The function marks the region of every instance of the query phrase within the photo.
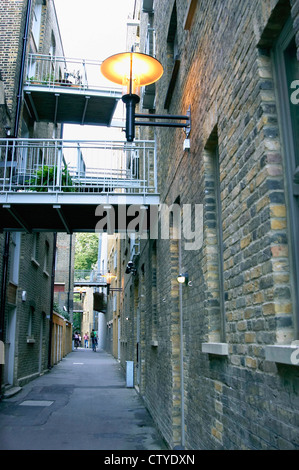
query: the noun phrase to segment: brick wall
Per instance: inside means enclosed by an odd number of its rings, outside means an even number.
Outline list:
[[[18,287],[17,307],[17,329],[16,334],[17,342],[16,346],[15,365],[17,372],[18,383],[21,385],[34,377],[48,368],[48,351],[49,325],[51,298],[51,275],[53,236],[52,234],[39,234],[38,241],[37,256],[33,255],[33,235],[22,234],[21,250],[20,257],[20,267]],[[35,342],[31,343],[27,342],[30,318],[32,314],[32,335]],[[27,296],[26,301],[22,301],[22,291],[26,291]],[[40,344],[41,334],[42,329],[42,344]]]
[[[22,41],[25,17],[26,2],[23,0],[4,0],[0,2],[0,14],[2,19],[0,29],[0,34],[1,38],[0,43],[0,68],[4,85],[8,108],[12,116],[15,116],[16,96],[18,88],[19,72],[21,60]]]
[[[177,38],[180,66],[169,108],[171,114],[185,114],[190,104],[192,111],[191,152],[183,152],[184,131],[157,129],[158,180],[161,202],[170,205],[179,199],[180,204],[204,204],[204,240],[202,248],[196,251],[184,250],[184,240],[180,244],[174,240],[157,240],[156,248],[157,308],[153,308],[153,241],[142,242],[141,255],[136,262],[138,273],[134,280],[125,277],[128,288],[125,292],[124,311],[133,311],[133,284],[141,283],[143,266],[145,283],[144,318],[144,345],[141,354],[144,361],[142,394],[159,427],[171,447],[180,444],[182,429],[182,401],[185,414],[184,430],[186,447],[190,449],[297,449],[299,445],[298,414],[298,367],[266,361],[264,348],[270,344],[288,344],[296,338],[295,316],[292,293],[292,277],[287,226],[288,208],[284,176],[284,164],[270,51],[290,12],[290,4],[286,1],[216,1],[198,2],[190,30],[184,30],[188,2],[177,0]],[[153,23],[156,31],[157,57],[167,69],[167,37],[174,1],[155,1]],[[181,395],[180,366],[180,299],[176,278],[181,264],[188,273],[193,287],[182,287],[184,391]],[[212,155],[219,159],[219,184],[222,233],[217,235],[217,215]],[[228,356],[202,353],[202,343],[219,340],[222,333],[228,345]],[[156,104],[157,112],[165,114],[164,104],[171,74],[167,72],[157,84]],[[221,321],[220,273],[216,268],[219,264],[219,241],[222,237],[223,254],[221,263],[224,287],[224,327]],[[293,28],[298,31],[298,1],[292,1]],[[126,351],[126,357],[135,360],[134,334],[132,347]],[[156,329],[153,346],[153,324]],[[148,22],[142,18],[142,26]]]
[[[35,235],[31,234],[21,234],[20,262],[19,267],[19,278],[17,282],[17,288],[8,283],[8,293],[6,305],[6,315],[5,324],[7,328],[8,309],[16,308],[15,352],[13,383],[21,385],[45,370],[48,366],[49,322],[50,315],[51,281],[53,242],[53,234],[42,233],[38,235],[37,246],[37,251],[34,255]],[[1,26],[0,49],[0,69],[5,91],[3,107],[6,101],[11,120],[12,128],[14,124],[18,86],[27,2],[23,0],[2,0],[0,4]],[[62,54],[63,49],[56,19],[53,0],[44,3],[42,10],[42,22],[40,44],[40,52],[48,53],[52,33],[56,38],[57,54]],[[21,108],[20,133],[25,121],[31,137],[52,138],[54,128],[53,124],[41,123],[36,124],[30,121],[25,111]],[[3,261],[3,253],[4,239],[2,235],[0,249],[0,266]],[[28,38],[27,53],[30,49],[32,38],[30,33]],[[46,250],[48,255],[47,268],[44,264]],[[1,130],[1,136],[5,136],[4,128],[5,118]],[[55,131],[60,136],[60,126],[56,126]],[[22,300],[22,292],[26,292],[26,300]],[[35,5],[32,1],[32,10]],[[5,334],[7,339],[7,330]]]

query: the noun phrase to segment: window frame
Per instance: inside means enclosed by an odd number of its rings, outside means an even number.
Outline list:
[[[272,59],[274,66],[274,74],[278,108],[278,120],[281,133],[282,143],[282,151],[284,158],[285,175],[287,199],[288,227],[290,238],[290,253],[289,257],[293,280],[292,287],[293,291],[294,315],[294,323],[297,338],[299,333],[299,234],[299,185],[294,183],[294,179],[296,167],[296,157],[292,118],[290,105],[291,107],[288,85],[285,59],[284,53],[296,34],[293,28],[292,18],[289,18],[272,49]]]

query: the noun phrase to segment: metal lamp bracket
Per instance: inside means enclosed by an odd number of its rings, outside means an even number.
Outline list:
[[[177,128],[183,128],[186,134],[186,138],[188,138],[190,134],[191,130],[191,107],[190,105],[186,114],[187,115],[168,115],[170,114],[165,115],[153,114],[154,115],[148,114],[135,114],[134,125],[144,126],[163,127],[172,128],[170,127]],[[169,120],[165,122],[157,121],[136,121],[136,118],[147,119],[153,119]],[[185,121],[185,123],[179,122],[177,121]]]
[[[135,108],[138,103],[140,99],[138,95],[132,94],[127,94],[122,97],[122,101],[126,104],[126,137],[128,142],[133,142],[135,135],[135,126],[159,127],[172,128],[184,128],[186,135],[187,140],[191,131],[191,108],[190,106],[186,114],[187,115],[173,115],[147,114],[143,114],[135,113]],[[137,119],[148,119],[148,121],[136,120]],[[186,122],[179,122],[184,121]]]

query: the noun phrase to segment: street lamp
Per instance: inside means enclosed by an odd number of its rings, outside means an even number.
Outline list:
[[[107,291],[107,295],[109,295],[110,289],[111,281],[117,277],[118,276],[113,275],[109,270],[105,275],[102,276],[106,278]]]
[[[136,118],[153,118],[153,115],[145,114],[136,114],[135,109],[140,100],[139,93],[140,87],[152,84],[159,80],[163,74],[163,67],[159,61],[153,57],[146,54],[134,52],[126,52],[109,56],[101,65],[101,71],[105,78],[113,82],[123,86],[124,92],[122,99],[126,106],[126,138],[128,142],[133,142],[135,135],[135,125],[146,126],[175,127],[190,128],[190,112],[184,116],[178,115],[155,115],[155,118],[161,119],[180,120],[185,120],[187,123],[162,122],[152,122],[136,121]]]

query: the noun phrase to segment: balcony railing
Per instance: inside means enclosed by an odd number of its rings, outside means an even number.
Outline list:
[[[85,141],[33,139],[0,139],[0,192],[41,192],[100,193],[157,194],[156,159],[154,141],[136,141],[131,144],[121,141]]]
[[[100,69],[101,61],[68,58],[61,56],[56,56],[36,54],[28,54],[25,85],[40,86],[51,88],[62,87],[66,89],[87,90],[102,90],[107,88],[107,92],[113,93],[120,90],[118,88],[112,88],[108,85],[102,85],[106,83],[101,74]]]
[[[87,283],[85,284],[92,283],[100,283],[105,284],[107,283],[106,278],[105,276],[104,278],[104,273],[94,270],[75,270],[74,273],[74,283]]]

